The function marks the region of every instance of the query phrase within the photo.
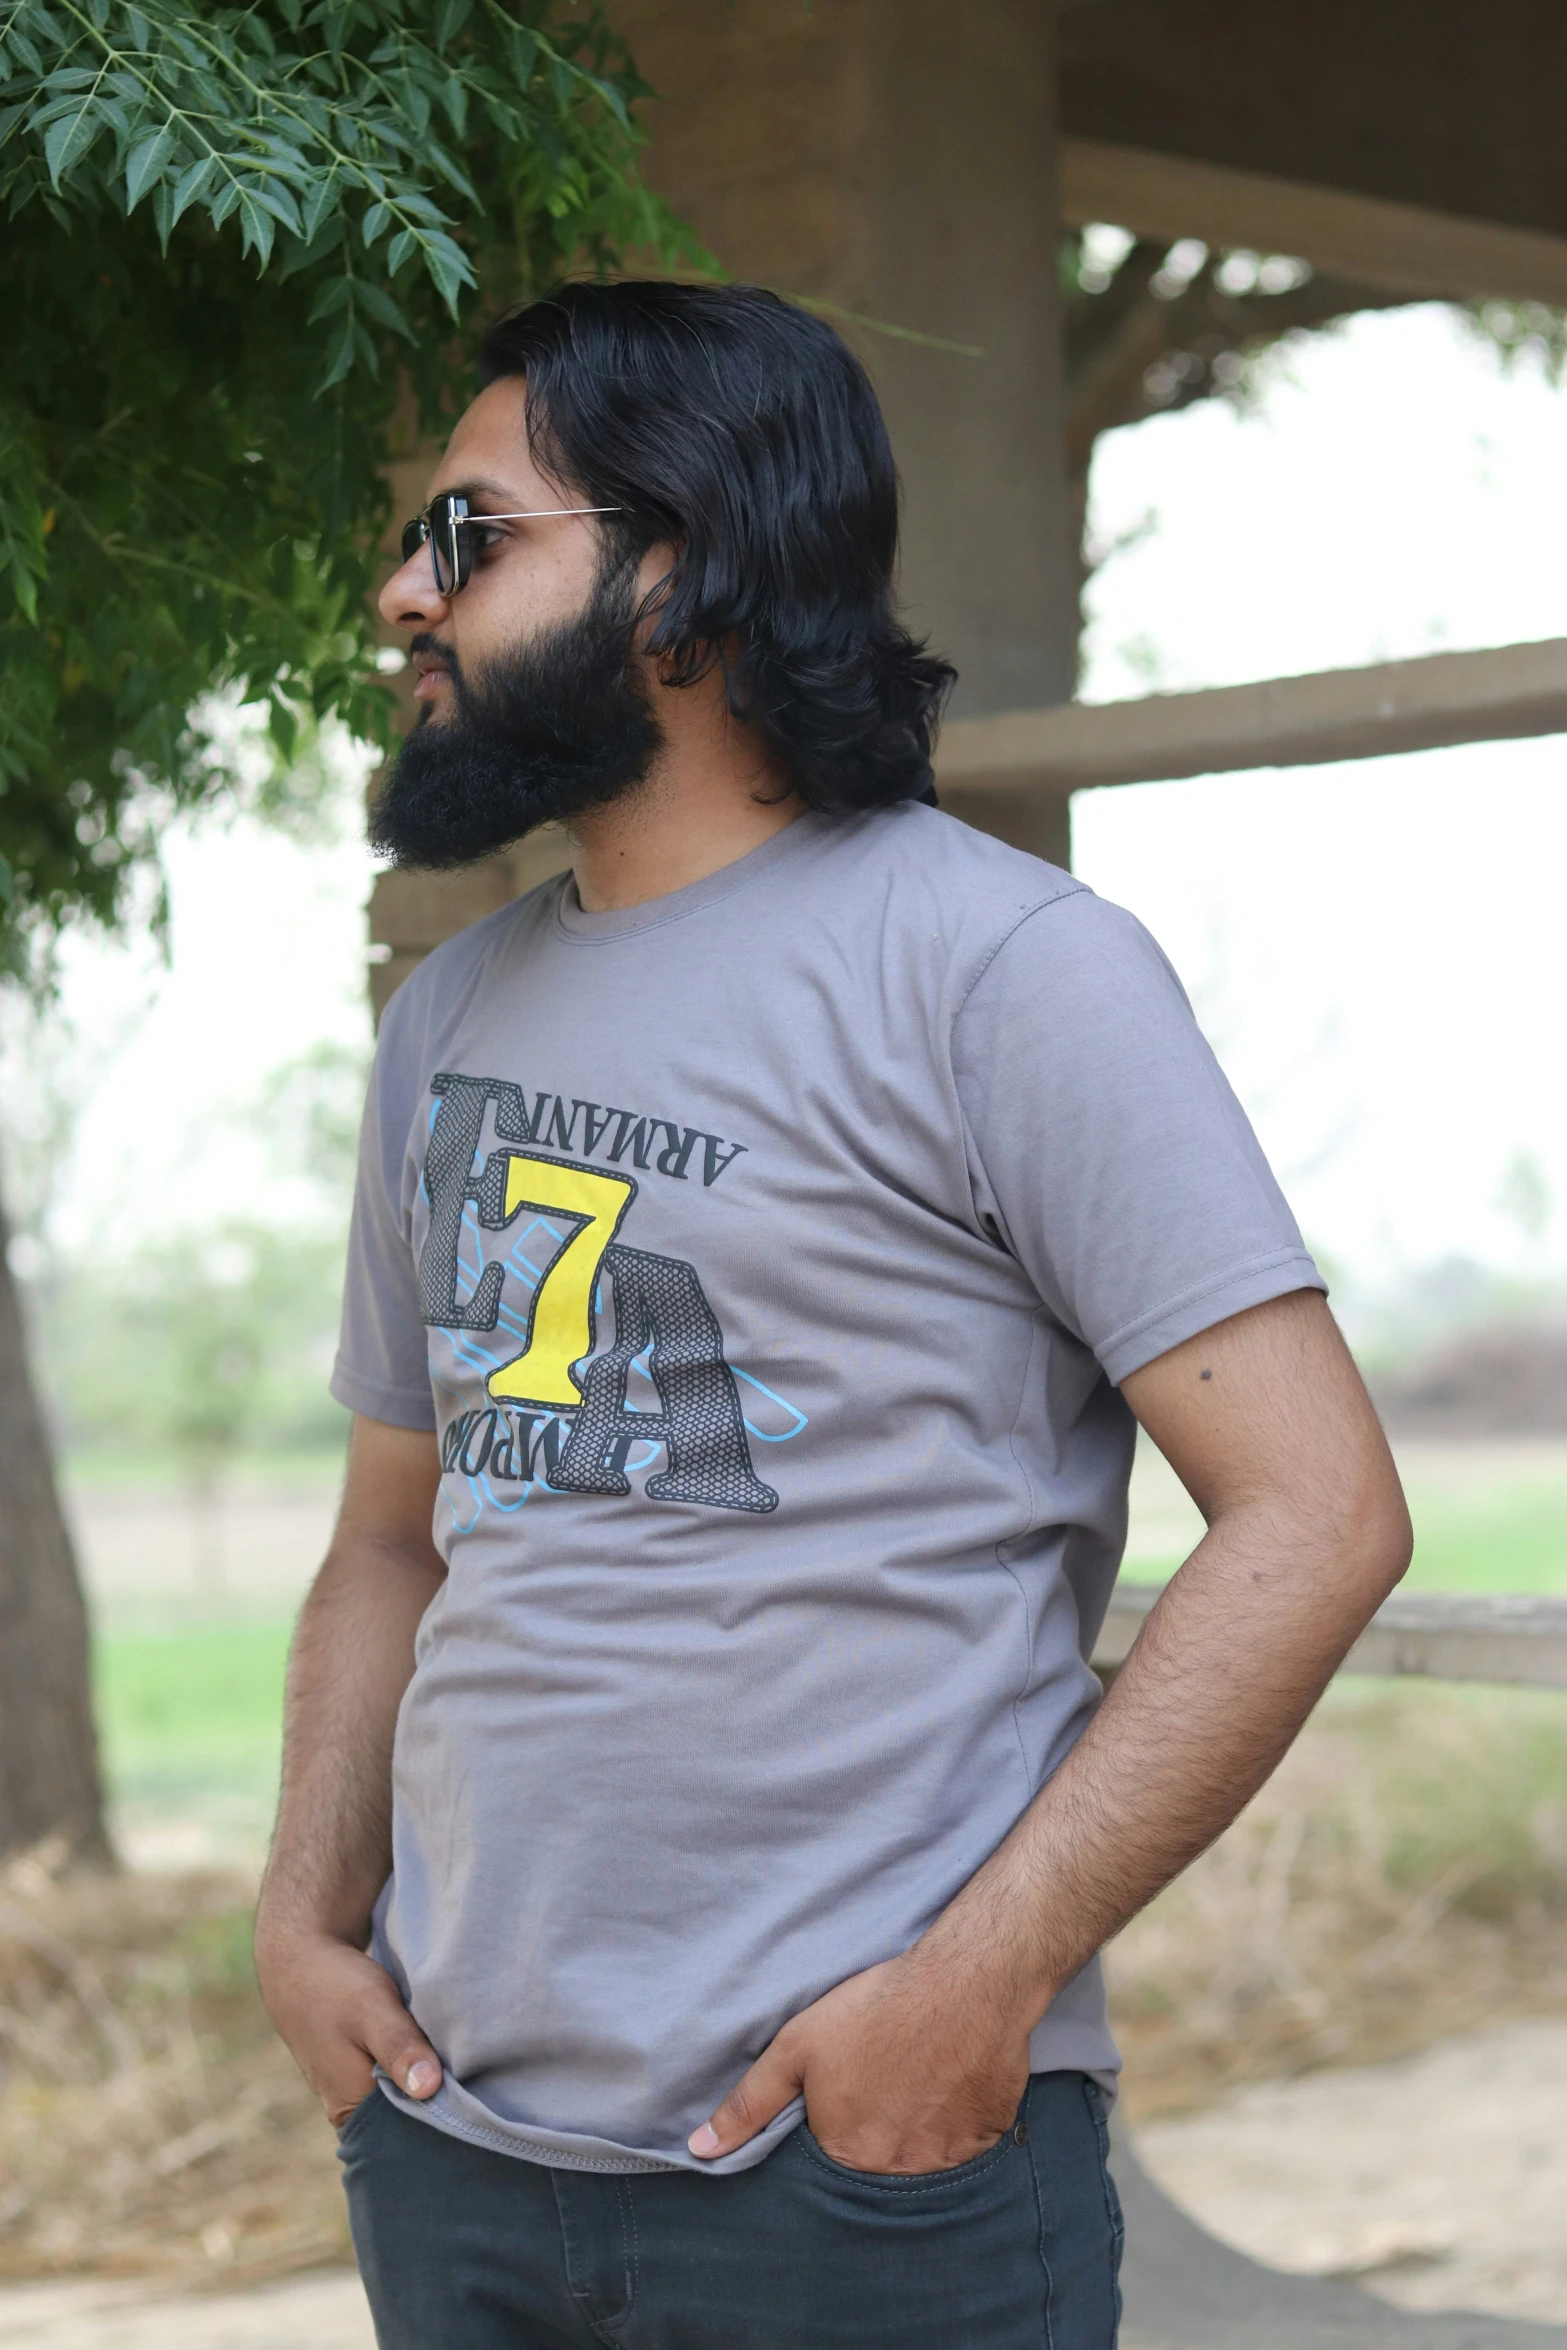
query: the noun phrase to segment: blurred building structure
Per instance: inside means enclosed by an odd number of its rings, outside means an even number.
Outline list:
[[[1112,705],[1074,705],[1077,550],[1069,543],[1057,259],[1062,221],[1299,257],[1317,269],[1395,294],[1567,305],[1567,149],[1557,119],[1567,79],[1567,14],[1556,0],[1268,0],[965,0],[798,0],[623,0],[614,12],[652,86],[650,176],[736,276],[821,305],[867,360],[884,404],[906,490],[904,590],[915,623],[958,663],[961,681],[939,755],[941,798],[950,811],[1060,864],[1069,861],[1069,793],[1084,786],[1355,757],[1567,728],[1567,644],[1529,645]],[[545,836],[462,877],[386,876],[371,908],[379,1001],[434,943],[566,863],[560,837]],[[418,503],[414,467],[399,512]]]

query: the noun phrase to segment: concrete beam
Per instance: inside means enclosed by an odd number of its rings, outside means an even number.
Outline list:
[[[546,826],[511,850],[449,873],[384,871],[376,878],[367,909],[372,950],[369,987],[376,1020],[397,988],[430,950],[570,865],[569,845],[560,826]]]
[[[1567,1599],[1410,1593],[1398,1592],[1385,1602],[1340,1669],[1347,1673],[1381,1676],[1417,1675],[1448,1680],[1537,1685],[1567,1689]],[[1117,1586],[1093,1659],[1096,1669],[1110,1669],[1124,1662],[1162,1587],[1125,1582]]]
[[[1231,687],[1100,704],[1079,703],[952,722],[942,732],[936,776],[943,797],[971,792],[1060,796],[1075,789],[1384,756],[1464,743],[1567,732],[1567,638],[1453,653]]]
[[[1297,256],[1325,272],[1388,291],[1438,298],[1507,297],[1567,306],[1567,238],[1162,153],[1069,137],[1060,142],[1062,213],[1075,224],[1102,220],[1151,237],[1196,237],[1215,248],[1240,248]]]

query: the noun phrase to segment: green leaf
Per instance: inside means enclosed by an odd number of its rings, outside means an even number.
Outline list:
[[[318,290],[309,311],[309,322],[313,324],[326,317],[334,315],[352,302],[356,291],[356,281],[347,275],[326,281]]]
[[[431,138],[424,141],[424,151],[428,160],[446,181],[478,208],[481,201],[469,175],[444,148],[441,143]]]
[[[466,23],[472,11],[473,0],[442,0],[437,10],[434,29],[434,40],[437,48],[444,50]]]
[[[298,203],[291,190],[281,181],[274,179],[256,179],[250,185],[249,192],[254,202],[261,206],[281,225],[297,236],[301,232],[301,217]]]
[[[133,210],[150,183],[160,170],[175,145],[172,130],[166,127],[132,147],[127,163],[125,177],[128,208]]]
[[[284,760],[289,763],[294,759],[298,743],[299,727],[299,715],[276,691],[269,699],[268,727],[272,739]]]
[[[193,202],[201,196],[216,168],[215,158],[207,154],[183,172],[173,188],[172,195],[171,226],[176,223]]]
[[[63,175],[90,150],[102,126],[98,110],[91,101],[83,101],[71,111],[60,115],[49,128],[45,138],[45,157],[52,184],[58,189]]]
[[[330,389],[345,379],[352,367],[355,353],[354,324],[351,308],[345,314],[329,352],[326,369],[321,380],[322,391]]]
[[[258,255],[260,266],[264,269],[271,256],[276,226],[273,216],[259,201],[257,193],[253,188],[245,187],[239,193],[239,211],[242,233],[242,251],[248,252],[254,247]]]
[[[467,257],[449,236],[437,234],[424,241],[423,254],[427,269],[438,291],[455,317],[457,307],[457,297],[463,286],[472,286],[477,282]]]
[[[341,202],[341,187],[334,173],[322,175],[307,197],[303,208],[301,234],[308,240],[314,241],[329,213]]]
[[[412,330],[401,308],[383,288],[366,279],[358,282],[358,299],[361,308],[393,331],[412,340]]]
[[[29,623],[37,624],[37,583],[31,571],[13,549],[0,564],[0,569],[10,569],[14,601]]]
[[[469,106],[469,94],[466,84],[460,79],[454,77],[441,91],[441,100],[456,136],[462,139],[466,134]]]
[[[390,205],[383,200],[373,203],[366,212],[362,225],[363,243],[368,249],[388,226],[392,217]]]
[[[610,110],[618,124],[629,134],[633,129],[629,111],[619,90],[610,81],[595,75],[585,74],[581,77],[585,86],[591,89]]]

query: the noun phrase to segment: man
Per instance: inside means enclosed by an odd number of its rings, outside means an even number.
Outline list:
[[[570,287],[500,324],[381,610],[410,635],[421,713],[375,812],[377,842],[407,864],[460,863],[562,818],[574,869],[438,949],[388,1008],[367,1112],[336,1394],[357,1413],[341,1521],[294,1644],[282,1810],[257,1933],[270,2010],[342,2134],[352,2222],[382,2344],[404,2350],[619,2344],[627,2350],[1110,2350],[1120,2224],[1103,2157],[1115,2066],[1096,1952],[1259,1787],[1409,1555],[1408,1523],[1386,1449],[1286,1206],[1166,964],[1137,924],[1064,875],[955,823],[930,805],[930,740],[950,675],[895,620],[896,478],[868,381],[827,328],[760,291],[631,284]],[[1176,1467],[1209,1523],[1103,1703],[1087,1663],[1118,1563],[1137,1420]]]

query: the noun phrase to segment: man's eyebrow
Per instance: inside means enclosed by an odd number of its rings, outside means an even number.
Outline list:
[[[498,501],[509,510],[521,511],[526,503],[521,492],[513,487],[482,478],[478,478],[447,486],[433,494],[437,496],[456,495],[472,504],[476,499],[489,499]]]

